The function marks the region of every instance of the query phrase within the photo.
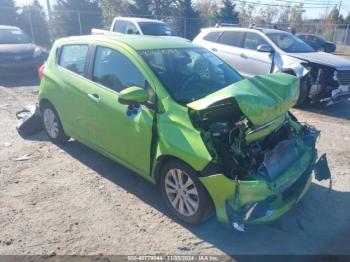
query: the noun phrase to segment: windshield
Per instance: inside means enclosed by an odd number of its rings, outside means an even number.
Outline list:
[[[32,43],[32,41],[28,35],[27,35],[22,31],[18,29],[0,29],[0,44],[23,44]]]
[[[288,53],[304,53],[315,52],[315,50],[314,49],[299,38],[291,34],[282,32],[280,33],[270,33],[266,34],[276,45],[284,51]]]
[[[185,104],[207,96],[242,79],[242,77],[233,69],[209,51],[203,48],[177,48],[175,49],[167,49],[145,50],[139,52],[173,98],[180,104]]]
[[[176,36],[176,33],[166,24],[161,23],[145,22],[142,22],[138,23],[144,35],[148,35],[163,36],[161,35],[170,36]]]

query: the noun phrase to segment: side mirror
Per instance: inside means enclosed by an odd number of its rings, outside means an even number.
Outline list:
[[[141,104],[146,103],[149,99],[149,95],[147,91],[140,87],[136,86],[131,86],[121,91],[118,99],[119,103],[124,104],[128,104],[126,105],[133,104]]]
[[[266,44],[262,44],[258,46],[257,49],[258,52],[262,52],[273,53],[274,51],[274,50],[270,45]]]

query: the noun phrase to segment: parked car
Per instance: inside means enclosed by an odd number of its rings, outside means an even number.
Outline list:
[[[314,102],[325,102],[329,105],[339,101],[350,97],[350,60],[339,56],[322,52],[315,52],[313,48],[292,34],[284,31],[273,29],[251,28],[223,27],[209,28],[203,29],[193,42],[202,46],[213,52],[237,70],[243,75],[247,77],[251,77],[256,75],[277,72],[283,72],[294,75],[301,79],[300,90],[300,95],[298,101],[298,105],[307,101]]]
[[[55,42],[47,61],[40,71],[41,82],[39,96],[39,102],[44,128],[49,138],[55,143],[65,142],[72,137],[112,159],[126,166],[151,182],[159,186],[168,208],[181,220],[188,223],[198,223],[205,220],[211,213],[214,205],[219,221],[233,223],[236,229],[242,230],[244,224],[268,222],[280,217],[300,200],[310,186],[312,169],[322,170],[323,178],[330,177],[324,156],[321,169],[315,162],[317,155],[315,144],[319,132],[309,125],[300,123],[288,110],[297,101],[299,81],[296,77],[282,73],[245,79],[231,67],[207,50],[181,38],[122,35],[92,35],[61,39]]]
[[[47,55],[47,53],[45,57],[45,53],[42,48],[34,44],[31,38],[25,33],[17,27],[0,25],[0,76],[5,76],[14,75],[19,76],[28,73],[35,73],[43,62]]]
[[[312,34],[297,34],[297,36],[317,51],[327,52],[330,53],[335,52],[336,48],[336,44],[332,42],[327,41],[323,36],[316,35]]]
[[[110,28],[110,30],[92,29],[92,34],[103,34],[114,33],[129,34],[144,35],[167,36],[176,36],[175,31],[167,24],[163,22],[158,20],[142,18],[132,17],[115,17]]]

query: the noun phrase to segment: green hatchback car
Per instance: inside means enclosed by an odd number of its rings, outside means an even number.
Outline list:
[[[167,206],[176,217],[187,223],[198,223],[207,219],[215,208],[218,220],[232,225],[239,230],[243,230],[245,224],[254,224],[272,221],[285,213],[300,200],[309,187],[314,168],[318,179],[330,178],[325,156],[316,164],[317,153],[315,145],[319,132],[308,124],[301,124],[288,110],[297,102],[299,81],[296,77],[281,73],[245,79],[223,61],[210,52],[181,38],[125,35],[96,35],[64,38],[56,41],[45,64],[38,70],[41,79],[39,102],[44,128],[49,138],[55,143],[64,143],[71,137],[129,168],[153,183],[159,185]]]

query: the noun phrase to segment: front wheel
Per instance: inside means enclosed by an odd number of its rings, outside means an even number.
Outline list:
[[[193,224],[197,224],[206,220],[212,214],[213,206],[210,196],[198,178],[196,172],[190,167],[181,161],[175,160],[169,160],[164,166],[161,171],[160,185],[163,197],[165,200],[168,207],[177,218],[187,223]]]
[[[62,124],[56,110],[55,109],[50,103],[44,103],[41,109],[42,115],[42,121],[44,129],[51,141],[57,144],[64,143],[68,141],[69,137],[65,135],[62,125]]]

